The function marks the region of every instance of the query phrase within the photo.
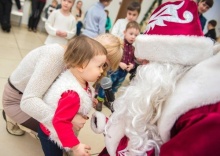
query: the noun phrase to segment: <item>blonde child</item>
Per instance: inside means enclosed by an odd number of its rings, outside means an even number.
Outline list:
[[[123,40],[124,38],[124,32],[127,24],[132,21],[136,21],[138,17],[141,10],[141,7],[139,2],[133,1],[135,2],[132,2],[128,5],[127,10],[126,18],[122,19],[118,19],[114,25],[113,26],[111,33],[112,34],[116,36],[117,36]]]
[[[45,27],[48,34],[48,36],[45,42],[45,44],[57,43],[59,44],[66,45],[69,39],[73,37],[75,35],[76,31],[76,22],[75,18],[72,14],[71,11],[72,7],[74,4],[75,0],[61,0],[61,9],[56,10],[52,12],[45,24]]]
[[[139,35],[140,31],[140,28],[138,23],[134,21],[128,23],[125,29],[124,34],[125,39],[124,40],[124,49],[123,54],[120,64],[119,62],[119,66],[115,72],[109,73],[109,77],[111,78],[112,82],[112,90],[115,94],[116,93],[119,87],[120,87],[124,80],[128,72],[132,70],[135,66],[134,47],[132,44],[135,42],[135,38]],[[98,94],[98,98],[97,98],[99,102],[96,108],[97,111],[101,111],[102,109],[102,104],[104,101],[105,93],[104,95],[104,90],[100,87],[99,86]]]
[[[74,38],[70,41],[67,47],[66,51],[64,55],[64,62],[66,66],[67,70],[63,72],[55,82],[54,82],[45,95],[43,99],[49,108],[50,108],[45,117],[41,120],[40,127],[38,133],[45,156],[62,156],[62,148],[69,149],[73,151],[74,156],[89,156],[90,146],[80,143],[75,134],[72,128],[73,127],[72,120],[77,113],[79,113],[86,117],[92,107],[93,96],[92,89],[93,89],[89,84],[89,82],[95,82],[98,80],[106,66],[106,58],[107,52],[105,48],[98,42],[88,37],[82,35]]]

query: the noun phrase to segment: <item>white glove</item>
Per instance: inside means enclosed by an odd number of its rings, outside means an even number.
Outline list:
[[[107,123],[108,118],[102,113],[97,111],[92,114],[91,123],[91,128],[94,132],[99,134],[104,132],[106,123]]]

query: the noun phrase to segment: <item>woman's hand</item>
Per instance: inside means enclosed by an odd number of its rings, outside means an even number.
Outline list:
[[[86,120],[88,120],[88,116],[83,116],[80,114],[76,114],[72,121],[73,127],[74,130],[79,131],[82,127],[83,129],[85,122],[86,124]]]

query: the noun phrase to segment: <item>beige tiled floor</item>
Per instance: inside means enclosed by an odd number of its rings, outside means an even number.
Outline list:
[[[28,32],[26,28],[22,27],[13,27],[10,33],[5,33],[0,30],[0,101],[2,102],[2,97],[3,87],[6,82],[8,77],[18,64],[25,55],[31,50],[42,45],[46,37],[47,34],[38,32],[39,33]],[[19,137],[8,134],[5,127],[5,123],[2,117],[2,106],[1,102],[0,103],[0,156],[43,156],[43,153],[41,149],[39,141],[31,137],[30,135],[26,134],[23,136],[19,136]],[[104,148],[104,138],[102,134],[97,135],[91,131],[90,126],[90,121],[88,121],[80,133],[79,136],[80,141],[91,146],[92,147],[91,154],[96,155]],[[106,108],[104,108],[103,111],[107,116],[110,115],[110,111]],[[90,115],[91,117],[92,111]]]

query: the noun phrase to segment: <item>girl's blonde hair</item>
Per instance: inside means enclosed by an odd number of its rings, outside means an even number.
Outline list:
[[[69,42],[66,51],[64,55],[64,61],[66,65],[67,68],[74,67],[82,67],[86,64],[87,65],[91,59],[95,56],[100,55],[107,55],[107,52],[105,48],[103,45],[95,40],[83,35],[82,35],[72,38]]]
[[[100,43],[106,48],[107,52],[107,58],[110,64],[109,64],[112,71],[113,71],[117,70],[122,57],[123,51],[123,44],[120,38],[117,37],[111,34],[102,34],[95,38],[95,40],[96,40]]]

